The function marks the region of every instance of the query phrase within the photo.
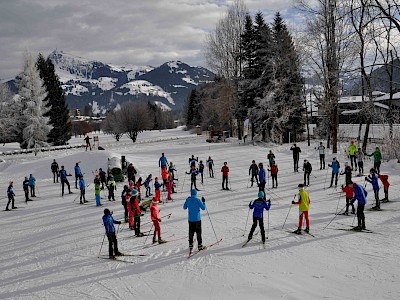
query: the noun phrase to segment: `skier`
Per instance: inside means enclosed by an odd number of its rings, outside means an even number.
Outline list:
[[[16,209],[14,197],[15,196],[13,184],[13,181],[10,181],[9,185],[7,189],[8,202],[6,207],[5,211],[10,211],[9,206],[11,202],[12,208],[12,209]]]
[[[354,193],[354,198],[351,202],[353,205],[356,200],[358,201],[357,212],[358,226],[353,229],[362,231],[360,230],[366,229],[365,222],[365,220],[364,209],[367,202],[367,192],[362,186],[357,184],[354,181],[353,185]]]
[[[278,167],[275,162],[276,161],[272,161],[272,163],[270,169],[272,181],[272,188],[278,187],[277,174],[278,176]]]
[[[163,182],[163,192],[165,192],[166,184],[168,180],[168,175],[169,175],[168,171],[167,166],[163,166],[161,170],[161,175]]]
[[[304,186],[309,186],[310,182],[310,175],[312,171],[312,166],[308,160],[304,160],[303,168],[304,174]]]
[[[293,233],[300,234],[301,234],[302,225],[304,217],[306,222],[306,228],[304,232],[309,233],[310,224],[309,223],[309,207],[311,202],[309,196],[309,195],[304,189],[304,185],[299,183],[298,187],[299,191],[298,198],[298,202],[292,201],[292,204],[298,204],[299,206],[299,224],[298,229]]]
[[[363,165],[364,157],[364,153],[363,153],[361,148],[359,148],[357,153],[357,157],[359,172],[358,176],[362,176],[364,172],[364,167],[363,169],[364,163]]]
[[[224,166],[221,168],[222,176],[222,189],[225,190],[229,190],[228,186],[228,182],[229,168],[227,165],[227,162],[224,162]],[[224,184],[226,181],[226,187],[225,189]]]
[[[259,185],[258,176],[258,172],[259,174],[257,163],[256,165],[255,160],[252,160],[252,163],[249,168],[249,177],[251,174],[251,180],[250,178],[251,183],[251,187],[253,187],[254,179],[255,179],[257,183],[257,187]]]
[[[167,200],[172,200],[172,197],[171,196],[174,184],[173,179],[171,174],[170,176],[169,174],[168,179],[166,183],[167,193]]]
[[[209,170],[209,174],[210,178],[214,178],[214,174],[213,169],[214,163],[212,158],[211,157],[210,155],[207,161],[208,168]]]
[[[155,196],[156,200],[161,202],[161,193],[160,189],[163,185],[164,184],[160,184],[159,181],[158,177],[155,177],[154,188],[155,192]]]
[[[335,178],[335,188],[337,187],[338,177],[339,172],[340,168],[340,164],[338,160],[334,157],[332,163],[327,166],[332,168],[332,173],[331,182],[329,187],[332,187],[334,178]]]
[[[108,188],[108,199],[110,202],[112,198],[112,201],[115,201],[115,197],[114,192],[115,191],[117,190],[116,185],[116,183],[113,176],[110,176],[107,186]]]
[[[175,179],[175,177],[174,170],[175,172],[177,171],[175,167],[171,161],[168,169],[168,171],[171,175],[173,180],[177,180],[179,179]]]
[[[79,166],[79,162],[77,162],[74,168],[75,174],[75,188],[78,189],[78,181],[80,177],[82,174],[81,170]]]
[[[135,184],[136,181],[135,178],[135,174],[137,174],[137,172],[132,163],[130,163],[127,168],[127,172],[128,180],[132,180]]]
[[[90,141],[91,138],[87,135],[84,139],[84,140],[86,143],[86,152],[88,148],[88,146],[90,150],[92,150],[91,146]]]
[[[198,168],[198,172],[201,176],[201,184],[203,184],[203,179],[204,169],[205,167],[202,161],[203,160],[200,160]]]
[[[25,177],[23,183],[23,188],[25,196],[25,200],[27,204],[28,201],[32,201],[29,197],[29,181],[28,177]]]
[[[190,189],[192,190],[194,185],[194,190],[195,188],[197,192],[198,190],[198,189],[196,185],[196,176],[198,175],[198,171],[196,169],[194,165],[191,169],[190,173],[186,172],[185,173],[189,175],[191,175],[191,187]]]
[[[30,174],[29,179],[29,184],[28,184],[30,189],[30,193],[31,197],[36,197],[35,192],[36,179],[35,178],[32,174]]]
[[[272,151],[273,150],[269,150],[269,155],[268,153],[267,158],[269,162],[269,166],[271,166],[273,161],[275,161],[275,156]]]
[[[124,208],[124,216],[125,224],[128,220],[128,215],[127,200],[128,186],[126,185],[124,185],[121,195],[121,203]]]
[[[162,155],[159,159],[159,166],[160,168],[167,167],[168,167],[168,161],[166,157],[165,158],[164,153],[162,153]]]
[[[389,176],[387,175],[380,174],[378,177],[381,181],[384,187],[384,191],[385,197],[386,198],[382,199],[382,202],[389,202],[388,196],[388,192],[390,184],[388,180]]]
[[[190,169],[191,171],[192,167],[195,167],[196,169],[196,162],[198,162],[198,156],[196,159],[193,154],[190,159],[189,157],[189,161]]]
[[[152,174],[149,174],[146,179],[144,183],[144,185],[146,189],[146,197],[148,197],[152,195],[151,192],[151,186],[150,184],[152,180]]]
[[[116,221],[112,216],[112,214],[108,208],[104,209],[104,215],[102,218],[103,223],[109,243],[109,258],[111,259],[115,259],[115,256],[123,255],[119,252],[118,247],[114,224],[121,224],[121,222],[120,221]]]
[[[58,182],[58,178],[59,166],[55,159],[54,159],[51,165],[51,170],[53,174],[53,179],[54,183]]]
[[[376,150],[371,154],[370,155],[366,154],[368,156],[373,156],[374,160],[374,168],[377,172],[379,176],[380,173],[380,168],[382,157],[382,155],[380,151],[379,147],[376,147]]]
[[[271,205],[271,201],[270,200],[266,201],[265,198],[264,192],[259,191],[258,194],[258,199],[254,200],[255,201],[250,201],[249,205],[249,209],[254,209],[253,214],[253,224],[251,228],[250,232],[248,236],[248,241],[250,241],[256,228],[258,223],[260,228],[262,240],[262,243],[265,244],[265,232],[263,218],[263,211],[264,209],[268,211],[269,210]]]
[[[161,229],[160,224],[161,220],[159,217],[159,213],[158,202],[157,200],[153,198],[153,201],[151,202],[150,209],[150,216],[153,223],[154,229],[153,240],[153,244],[157,243],[158,242],[160,244],[166,243],[166,241],[161,238]],[[158,236],[158,240],[157,241],[156,236]]]
[[[141,198],[141,191],[142,181],[142,177],[139,177],[138,181],[136,183],[136,189],[138,190],[139,194],[139,200],[143,200]]]
[[[96,174],[94,180],[94,184],[99,184],[100,186],[101,182],[100,179],[100,175],[98,174]]]
[[[140,220],[141,212],[138,199],[138,191],[133,189],[129,204],[129,221],[130,229],[135,231],[135,235],[136,237],[140,237],[144,236],[144,234],[140,232]]]
[[[320,170],[325,169],[325,147],[321,141],[320,144],[317,149],[319,151],[320,165]]]
[[[85,192],[86,186],[83,175],[81,175],[79,181],[80,197],[80,204],[86,203],[89,202],[85,200]]]
[[[69,192],[69,194],[73,194],[72,193],[70,189],[70,185],[69,182],[67,178],[67,176],[72,176],[71,174],[67,174],[67,172],[64,168],[64,166],[61,166],[61,170],[59,171],[59,175],[61,183],[62,189],[62,198],[64,194],[64,184],[66,184],[68,188]]]
[[[101,191],[100,182],[98,181],[96,182],[95,183],[95,194],[96,206],[102,206],[101,201],[101,194],[100,196]]]
[[[373,207],[371,208],[374,210],[380,210],[379,188],[378,177],[374,168],[371,168],[370,171],[370,175],[369,175],[365,177],[365,181],[366,181],[372,184],[373,189],[376,203],[377,204]]]
[[[347,182],[346,186],[342,185],[342,191],[346,193],[346,210],[344,214],[347,215],[348,215],[349,209],[350,204],[352,208],[351,214],[355,214],[355,208],[353,204],[351,204],[352,200],[354,197],[354,192],[353,183],[354,182],[351,181]]]
[[[297,144],[293,144],[293,146],[289,149],[292,151],[293,151],[294,170],[294,172],[298,172],[299,165],[298,167],[299,160],[299,157],[301,150],[298,146],[295,145]]]
[[[199,251],[203,250],[202,242],[201,217],[200,210],[206,210],[205,198],[203,196],[201,199],[197,198],[197,192],[194,188],[191,191],[191,196],[187,198],[183,206],[183,209],[188,209],[189,234],[189,251],[190,249],[189,256],[192,252],[193,248],[193,239],[194,233],[196,233],[198,245],[198,249]]]
[[[99,175],[98,173],[100,180],[102,186],[101,189],[104,189],[104,187],[106,184],[106,172],[101,169],[103,168],[99,168]]]
[[[346,186],[350,183],[348,182],[352,182],[352,167],[349,166],[348,162],[346,162],[345,165],[345,167],[342,173],[339,174],[341,175],[345,175],[345,184]]]
[[[259,191],[262,191],[264,194],[265,196],[266,177],[266,173],[262,163],[259,163],[259,174],[258,172],[259,179],[259,183],[258,188],[259,186]]]
[[[351,169],[353,169],[353,163],[354,161],[355,171],[357,171],[357,162],[356,155],[358,151],[358,148],[354,141],[351,141],[351,143],[348,148],[348,152],[351,162]]]

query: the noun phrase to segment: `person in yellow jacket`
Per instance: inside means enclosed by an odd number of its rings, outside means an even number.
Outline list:
[[[301,234],[302,225],[304,217],[306,222],[306,227],[305,232],[309,233],[309,226],[310,228],[309,219],[309,214],[308,214],[311,201],[310,200],[309,195],[304,189],[304,185],[299,183],[298,187],[299,191],[298,198],[298,202],[292,201],[292,204],[298,204],[299,206],[299,224],[298,229],[293,233],[300,234]]]
[[[356,156],[358,152],[358,148],[354,141],[351,141],[351,143],[349,147],[348,148],[348,153],[350,157],[351,164],[351,168],[354,169],[353,166],[353,161],[354,163],[355,171],[357,171],[357,158]]]

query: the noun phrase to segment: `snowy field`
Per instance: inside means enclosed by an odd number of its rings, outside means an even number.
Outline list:
[[[4,192],[0,202],[2,209],[6,206],[6,191],[9,179],[15,181],[16,205],[18,209],[9,212],[1,211],[0,226],[2,233],[0,237],[0,299],[375,299],[400,299],[400,227],[399,164],[392,162],[382,164],[381,171],[390,176],[389,203],[383,203],[381,212],[366,211],[366,226],[375,233],[341,231],[337,228],[351,228],[353,216],[337,216],[328,228],[324,229],[334,216],[338,205],[340,210],[345,204],[345,197],[333,189],[323,190],[327,170],[320,170],[315,149],[316,140],[310,148],[301,142],[300,164],[306,158],[310,160],[314,169],[309,190],[311,201],[310,213],[311,233],[316,236],[291,234],[286,231],[296,229],[298,221],[298,206],[292,206],[284,230],[282,228],[298,184],[303,182],[303,173],[293,173],[290,145],[265,147],[239,144],[235,141],[213,144],[206,143],[204,138],[176,129],[161,132],[157,131],[139,134],[138,144],[133,144],[125,137],[118,144],[109,137],[100,136],[100,143],[107,151],[87,151],[76,149],[40,153],[36,158],[32,155],[5,156],[0,164],[0,189]],[[159,177],[158,160],[162,151],[177,166],[179,182],[173,202],[160,204],[161,216],[172,213],[171,218],[161,222],[162,237],[171,242],[151,247],[144,247],[146,237],[136,238],[126,225],[119,225],[118,243],[121,252],[147,255],[140,257],[122,257],[130,263],[97,258],[104,235],[101,219],[105,206],[114,211],[114,217],[121,218],[123,213],[120,197],[123,185],[118,183],[115,203],[106,200],[106,193],[102,194],[103,208],[95,207],[92,173],[100,167],[106,168],[108,155],[123,155],[134,164],[143,178],[150,173]],[[210,156],[215,160],[216,179],[206,177],[204,185],[198,184],[200,197],[205,196],[209,215],[202,211],[203,244],[208,245],[216,241],[210,218],[218,239],[223,238],[221,243],[188,259],[188,235],[187,212],[182,209],[184,201],[189,194],[190,180],[184,172],[188,170],[188,158],[193,154],[204,161]],[[279,170],[279,188],[270,191],[272,206],[270,212],[263,215],[268,237],[266,248],[262,247],[260,234],[256,234],[246,247],[241,247],[250,229],[250,218],[244,235],[249,201],[256,199],[258,188],[248,188],[248,170],[252,159],[267,165],[266,155],[271,148],[275,154]],[[79,161],[87,183],[91,183],[86,192],[88,204],[80,205],[73,178],[69,178],[74,194],[60,197],[60,185],[53,183],[50,165],[54,158],[72,174],[75,163]],[[26,206],[22,189],[23,178],[31,173],[37,178],[37,197]],[[220,169],[224,161],[228,161],[232,191],[222,191]],[[149,213],[141,218],[143,233],[150,230]],[[373,205],[373,192],[368,184],[368,209]],[[102,249],[103,256],[108,253],[106,240]],[[343,167],[347,157],[338,155]],[[71,144],[83,142],[82,138],[71,140]],[[373,162],[367,160],[365,169],[369,170]],[[354,180],[363,185],[364,179],[359,177]],[[14,145],[4,145],[5,149],[13,149]],[[327,163],[334,156],[328,154]],[[146,243],[151,244],[151,236]]]

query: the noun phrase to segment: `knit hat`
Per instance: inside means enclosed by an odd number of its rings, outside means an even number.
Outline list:
[[[110,214],[110,210],[107,208],[105,209],[104,210],[104,215],[106,215]]]
[[[152,200],[152,204],[158,204],[159,202],[159,200],[153,197]]]
[[[302,184],[298,184],[298,188],[300,189],[304,187],[304,185]]]
[[[264,192],[263,191],[259,191],[258,194],[258,198],[264,198]]]
[[[139,194],[138,190],[134,189],[133,188],[132,195],[133,197],[137,196]]]
[[[192,189],[191,192],[191,196],[197,196],[197,192],[196,189]]]

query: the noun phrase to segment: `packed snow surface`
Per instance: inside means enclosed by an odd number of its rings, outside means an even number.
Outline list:
[[[1,212],[0,225],[2,232],[0,236],[0,299],[330,299],[399,299],[400,289],[399,233],[400,221],[399,171],[395,162],[383,163],[381,171],[390,176],[389,203],[380,204],[383,210],[379,212],[366,210],[366,226],[375,233],[341,231],[334,229],[351,227],[354,217],[338,215],[326,229],[323,228],[335,217],[336,210],[345,207],[345,197],[335,189],[323,189],[329,185],[330,170],[320,170],[315,146],[320,143],[316,140],[310,148],[302,142],[300,160],[309,159],[313,166],[311,184],[307,189],[311,199],[310,216],[312,236],[287,233],[297,228],[298,207],[290,204],[303,178],[302,172],[294,173],[290,145],[242,145],[235,140],[225,143],[205,143],[205,136],[196,136],[178,129],[140,133],[136,145],[124,136],[118,143],[109,136],[99,135],[104,151],[64,150],[40,153],[37,157],[30,154],[15,156],[4,156],[0,166],[0,187],[3,193],[0,204],[4,209],[6,204],[6,191],[9,180],[15,180],[16,210]],[[159,176],[158,160],[162,152],[176,165],[178,178],[177,194],[173,194],[174,201],[159,205],[162,217],[172,212],[171,218],[161,221],[162,238],[170,242],[150,247],[151,237],[136,238],[126,223],[119,226],[118,241],[121,252],[147,255],[142,257],[128,256],[120,258],[131,263],[98,258],[104,235],[104,228],[101,220],[104,208],[110,208],[118,220],[124,216],[120,196],[123,183],[118,183],[115,202],[108,202],[106,192],[102,192],[102,207],[96,207],[94,202],[93,175],[99,167],[107,168],[107,157],[124,155],[137,169],[143,179],[150,173]],[[181,208],[189,193],[188,159],[192,154],[205,162],[210,155],[215,163],[215,178],[209,178],[207,170],[203,186],[198,179],[199,196],[205,196],[208,211],[202,211],[203,245],[209,245],[222,237],[222,242],[188,259],[188,233],[187,212]],[[249,188],[249,167],[253,159],[267,166],[267,152],[274,151],[279,169],[279,187],[268,192],[272,203],[270,213],[264,212],[264,222],[268,237],[264,250],[258,230],[246,247],[242,248],[252,224],[251,213],[246,226],[249,201],[256,199],[258,188]],[[78,191],[74,186],[74,177],[69,177],[73,194],[60,197],[60,185],[53,183],[50,165],[54,158],[72,174],[75,163],[79,162],[87,184],[86,198],[90,203],[79,205]],[[32,174],[37,178],[37,198],[25,205],[22,188],[23,177]],[[228,161],[231,191],[221,191],[221,167],[224,161]],[[141,232],[148,233],[151,227],[149,212],[141,218]],[[367,209],[373,205],[373,194],[369,184]],[[108,251],[107,238],[100,253],[106,258]],[[73,138],[70,144],[83,144],[83,137]],[[347,157],[342,153],[337,155],[343,167]],[[354,177],[355,182],[364,184],[364,177]],[[372,166],[372,161],[366,160],[366,171]],[[17,145],[13,144],[0,147],[10,149]],[[334,156],[328,153],[327,162]]]

